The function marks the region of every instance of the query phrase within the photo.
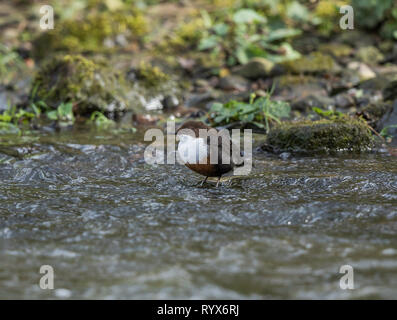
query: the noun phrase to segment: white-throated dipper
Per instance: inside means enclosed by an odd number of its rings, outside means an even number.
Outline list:
[[[178,153],[181,159],[188,168],[206,177],[201,184],[202,186],[209,177],[218,177],[216,187],[218,187],[222,175],[231,172],[235,166],[240,166],[244,164],[241,155],[237,148],[233,147],[233,144],[228,134],[224,135],[217,130],[206,125],[202,122],[196,121],[187,121],[179,127],[176,133],[179,138]],[[211,153],[216,148],[217,150],[217,157],[215,161],[211,161]]]

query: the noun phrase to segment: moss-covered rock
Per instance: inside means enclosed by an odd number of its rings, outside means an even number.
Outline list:
[[[303,121],[297,122],[284,123],[271,129],[267,137],[266,144],[276,152],[290,151],[295,152],[304,152],[311,153],[316,152],[339,151],[345,150],[356,151],[361,151],[366,150],[374,146],[374,140],[367,126],[363,121],[351,119],[339,119],[337,120]]]
[[[329,54],[336,58],[339,58],[348,56],[352,54],[353,50],[350,46],[344,44],[336,43],[326,43],[328,44],[323,44],[319,46],[319,51],[326,54]]]
[[[147,30],[147,23],[145,18],[140,11],[132,8],[127,10],[107,11],[101,12],[96,10],[89,13],[80,19],[74,19],[57,22],[55,29],[44,32],[33,41],[33,54],[36,59],[40,59],[53,52],[71,52],[76,53],[89,52],[108,51],[118,46],[126,46],[129,40],[137,40],[145,34]]]
[[[107,113],[116,112],[121,112],[127,109],[127,105],[124,94],[122,90],[124,81],[122,75],[114,73],[105,69],[105,66],[96,63],[79,55],[67,55],[63,56],[57,56],[42,66],[36,75],[32,85],[31,95],[33,99],[43,100],[50,108],[55,108],[62,102],[70,101],[76,104],[75,113],[83,115],[91,113],[93,111],[99,111]]]
[[[384,100],[393,100],[397,98],[397,78],[395,78],[387,84],[383,90],[383,96]]]
[[[180,50],[186,50],[186,48],[195,48],[199,43],[203,35],[203,30],[205,26],[202,18],[196,18],[181,25],[175,32],[173,36],[168,39],[167,45],[171,46],[173,49]]]
[[[385,114],[391,112],[392,108],[392,104],[389,102],[382,102],[378,103],[372,103],[367,106],[364,108],[359,112],[357,112],[357,116],[359,116],[363,118],[368,124],[376,130],[380,130],[381,128],[379,126],[379,122]]]
[[[314,11],[316,17],[320,19],[322,23],[318,27],[320,32],[326,35],[328,35],[335,30],[338,25],[339,28],[339,23],[335,23],[339,20],[340,15],[339,14],[339,7],[341,3],[337,1],[331,0],[323,0],[319,1]]]
[[[127,74],[127,80],[130,87],[127,97],[134,105],[147,110],[153,110],[174,107],[180,104],[183,94],[183,84],[163,71],[159,67],[147,62],[142,61],[137,67],[130,70]]]
[[[330,55],[327,55],[320,52],[314,52],[295,60],[287,61],[282,64],[287,71],[291,73],[300,74],[305,74],[332,73],[337,72],[341,69]]]
[[[363,47],[358,50],[356,55],[358,59],[359,59],[363,62],[371,65],[376,64],[384,60],[384,56],[383,55],[376,47],[372,46],[366,46],[368,47]]]
[[[138,69],[137,70],[137,76],[139,80],[141,80],[143,85],[147,87],[156,87],[160,86],[166,82],[170,81],[170,76],[169,76],[162,71],[161,71],[159,67],[155,66],[153,66],[149,63],[141,62]]]

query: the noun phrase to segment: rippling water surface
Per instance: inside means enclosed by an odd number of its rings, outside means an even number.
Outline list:
[[[106,134],[99,132],[73,131],[36,137],[0,138],[0,298],[211,298],[338,298],[397,298],[397,158],[384,154],[347,155],[316,157],[291,157],[285,160],[254,152],[254,168],[249,176],[229,180],[216,189],[213,183],[199,187],[200,177],[180,165],[165,165],[151,166],[144,163],[142,133]],[[55,291],[39,289],[40,266],[49,264],[55,269]],[[340,290],[339,285],[339,268],[347,263],[354,268],[354,290]]]

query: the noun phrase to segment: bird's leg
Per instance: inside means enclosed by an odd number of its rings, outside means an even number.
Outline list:
[[[205,177],[206,178],[202,181],[200,186],[204,186],[202,185],[207,181],[208,177],[209,176]]]
[[[221,179],[221,175],[220,178],[219,176],[217,182],[216,186],[217,188]]]

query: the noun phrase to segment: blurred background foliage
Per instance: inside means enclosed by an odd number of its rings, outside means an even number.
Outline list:
[[[354,24],[356,30],[367,32],[381,39],[383,47],[392,47],[397,38],[397,1],[389,0],[336,0],[204,0],[57,0],[47,1],[55,10],[55,30],[43,30],[39,28],[41,1],[29,0],[16,0],[11,3],[1,3],[0,28],[0,85],[20,87],[22,92],[31,97],[34,88],[30,88],[28,79],[53,57],[58,55],[79,54],[89,58],[105,60],[110,70],[116,66],[120,70],[131,68],[131,63],[123,65],[122,53],[134,61],[134,69],[127,75],[135,82],[142,81],[142,74],[149,80],[142,87],[149,87],[152,92],[160,83],[170,81],[158,69],[147,66],[140,61],[157,59],[165,61],[165,70],[172,74],[180,72],[204,72],[221,77],[229,74],[232,69],[246,64],[255,58],[266,60],[265,69],[273,70],[273,64],[282,64],[292,72],[299,72],[307,64],[302,57],[314,49],[307,44],[315,40],[323,44],[343,33],[338,23],[341,17],[340,6],[352,5],[355,13]],[[361,60],[370,64],[374,60],[373,47],[371,52],[358,52]],[[316,53],[308,64],[318,61],[319,66],[325,61],[321,54]],[[15,83],[22,78],[26,79],[24,88]],[[333,49],[334,56],[341,54],[340,50],[346,49],[339,45],[338,52]],[[70,101],[64,101],[64,97],[57,97],[59,105]],[[50,89],[52,85],[51,79],[46,79]],[[122,76],[112,76],[119,82]],[[361,35],[357,35],[360,41],[366,40]],[[103,111],[94,106],[92,111]],[[103,97],[110,96],[104,92]]]

